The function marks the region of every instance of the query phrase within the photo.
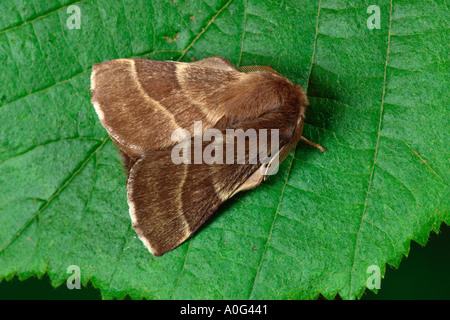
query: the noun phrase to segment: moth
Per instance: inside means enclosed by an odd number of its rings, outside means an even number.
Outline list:
[[[254,66],[237,68],[225,58],[214,56],[191,63],[137,59],[118,59],[96,64],[92,67],[91,82],[91,100],[101,123],[121,151],[127,172],[127,198],[132,225],[138,236],[153,255],[160,256],[182,244],[213,214],[222,203],[237,193],[258,186],[270,172],[274,160],[283,161],[301,140],[324,151],[323,147],[309,141],[302,136],[304,118],[308,100],[301,86],[294,84],[270,67]],[[266,149],[260,162],[251,161],[262,148],[253,148],[246,142],[240,149],[245,155],[241,163],[226,162],[208,163],[183,162],[173,163],[173,148],[182,141],[188,147],[196,145],[195,122],[202,123],[201,134],[213,129],[222,136],[213,140],[226,148],[234,143],[236,137],[230,138],[229,130],[277,130],[279,148],[275,152]],[[209,145],[203,141],[195,146],[204,152]],[[239,150],[235,146],[230,160],[235,160]],[[174,142],[173,135],[176,130],[183,133]],[[273,146],[275,140],[269,136],[267,145]],[[194,156],[187,152],[184,159],[193,160]]]

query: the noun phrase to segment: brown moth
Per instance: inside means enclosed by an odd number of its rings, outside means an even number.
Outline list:
[[[117,59],[94,65],[91,77],[91,100],[102,124],[111,138],[123,153],[123,159],[128,171],[127,182],[127,199],[133,228],[150,252],[155,256],[159,256],[177,247],[187,239],[216,211],[219,205],[238,192],[258,186],[269,172],[273,159],[284,160],[300,140],[325,151],[322,147],[302,137],[303,121],[308,100],[301,87],[291,82],[269,67],[257,66],[236,68],[226,59],[217,56],[190,63],[133,59]],[[233,146],[226,129],[279,129],[279,151],[274,154],[267,152],[263,155],[270,161],[256,163],[250,161],[257,151],[245,144],[245,163],[230,163],[195,164],[194,162],[175,164],[171,157],[174,146],[179,142],[172,139],[173,131],[184,128],[189,135],[183,141],[189,146],[195,146],[194,121],[202,121],[202,132],[213,128],[219,130],[224,138],[216,141],[224,147]],[[199,147],[205,152],[208,143],[202,142]],[[234,149],[233,160],[238,151]],[[268,145],[273,143],[269,136]],[[189,160],[194,159],[191,153]]]

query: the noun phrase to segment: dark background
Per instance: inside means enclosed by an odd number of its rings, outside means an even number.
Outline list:
[[[388,265],[385,276],[381,283],[381,289],[376,294],[368,290],[363,294],[362,299],[370,300],[405,299],[450,299],[450,227],[443,223],[439,235],[431,232],[426,248],[412,241],[408,258],[402,260],[398,270]],[[79,290],[69,290],[64,284],[57,288],[53,288],[47,275],[45,275],[40,279],[33,277],[21,282],[16,276],[10,281],[0,281],[0,299],[101,299],[100,291],[89,284]]]

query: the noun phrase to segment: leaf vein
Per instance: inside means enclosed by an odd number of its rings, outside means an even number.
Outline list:
[[[0,254],[4,252],[22,233],[36,218],[38,218],[39,214],[45,210],[49,205],[65,188],[84,168],[89,161],[92,157],[94,155],[102,148],[108,139],[109,138],[105,138],[101,144],[91,153],[81,165],[55,192],[43,205],[24,225],[10,240],[0,251]]]
[[[217,12],[211,19],[207,24],[202,30],[185,49],[186,50],[183,50],[181,55],[177,60],[179,61],[183,59],[186,54],[192,47],[195,43],[207,30],[214,21],[220,14],[223,10],[227,8],[228,6],[233,0],[229,0],[221,9],[217,11]]]

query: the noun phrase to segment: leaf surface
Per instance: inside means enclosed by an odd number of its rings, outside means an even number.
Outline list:
[[[366,286],[368,266],[378,266],[383,275],[386,263],[398,266],[403,256],[408,254],[411,239],[425,245],[431,230],[437,231],[442,222],[450,223],[449,202],[449,52],[446,45],[450,41],[448,2],[440,1],[278,1],[226,0],[190,1],[98,0],[30,2],[24,1],[2,1],[0,20],[0,124],[0,278],[9,279],[16,274],[21,278],[48,273],[55,287],[67,280],[67,266],[80,266],[82,282],[92,281],[106,299],[124,297],[162,299],[312,299],[321,294],[330,299],[337,294],[346,299],[360,298]],[[236,65],[269,65],[306,89],[311,103],[303,135],[327,147],[325,154],[301,144],[281,165],[280,172],[256,189],[239,195],[224,204],[216,215],[193,238],[177,249],[159,258],[150,255],[131,227],[126,198],[125,177],[117,150],[100,124],[90,101],[89,85],[91,66],[95,63],[117,58],[136,57],[163,60],[193,61],[212,55],[224,56]],[[81,9],[81,29],[67,29],[68,8],[72,3]],[[381,28],[371,30],[367,27],[368,5],[380,6]]]

